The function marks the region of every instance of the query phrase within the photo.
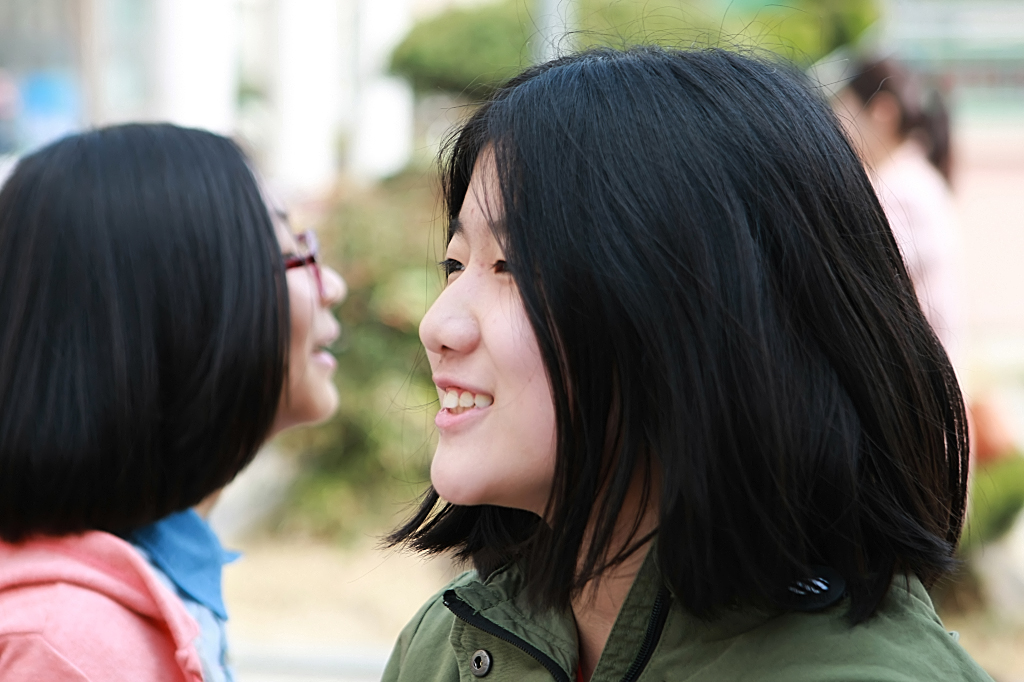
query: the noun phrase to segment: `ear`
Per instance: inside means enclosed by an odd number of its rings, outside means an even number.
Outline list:
[[[866,107],[866,113],[874,125],[880,130],[890,132],[894,135],[898,134],[902,112],[898,101],[892,93],[885,91],[880,91],[873,95]]]

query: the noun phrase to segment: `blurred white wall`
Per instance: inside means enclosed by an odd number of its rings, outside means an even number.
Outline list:
[[[370,180],[385,178],[402,170],[412,155],[414,98],[408,83],[399,78],[383,76],[363,82],[359,94],[355,124],[352,136],[349,166],[351,173],[359,179]]]
[[[398,172],[410,161],[413,136],[413,94],[405,81],[386,75],[391,52],[412,25],[412,0],[82,0],[82,80],[87,104],[86,125],[104,125],[132,120],[163,120],[239,136],[272,182],[290,196],[313,197],[321,194],[344,172],[371,182]]]
[[[409,0],[357,0],[357,13],[355,39],[357,47],[356,63],[357,83],[355,94],[355,117],[350,140],[349,168],[354,176],[364,179],[379,179],[401,171],[412,155],[414,103],[412,90],[406,81],[387,74],[390,54],[412,26],[411,6]]]
[[[153,62],[151,4],[141,1],[133,3],[128,0],[83,0],[83,15],[81,27],[82,57],[82,81],[87,107],[86,123],[93,125],[106,125],[133,120],[144,120],[151,116],[152,82],[150,76]]]
[[[535,16],[534,20],[538,27],[538,34],[534,40],[534,59],[539,63],[548,61],[557,57],[562,53],[572,49],[571,41],[567,41],[566,36],[572,33],[577,27],[577,3],[573,0],[534,0],[532,6]]]
[[[129,121],[164,121],[231,134],[235,131],[237,114],[239,13],[237,0],[82,0],[84,8],[82,26],[82,78],[88,104],[87,124],[106,125]]]
[[[413,132],[413,95],[406,82],[387,75],[390,54],[412,25],[409,0],[242,0],[252,6],[264,5],[262,43],[248,46],[272,55],[265,66],[271,73],[267,86],[268,119],[266,173],[286,193],[308,196],[323,192],[341,169],[362,180],[373,181],[399,172],[411,159]]]
[[[226,134],[234,133],[238,98],[238,42],[239,26],[238,5],[235,0],[157,0],[154,14],[155,24],[155,105],[152,117],[186,126],[203,128]]]
[[[276,54],[270,97],[276,113],[276,130],[272,137],[267,174],[287,191],[307,194],[320,192],[333,182],[338,169],[339,122],[342,117],[342,73],[346,54],[343,48],[343,6],[339,0],[278,0],[273,8],[272,20],[274,45],[266,46]]]
[[[330,187],[341,170],[371,181],[399,172],[410,160],[413,135],[413,95],[405,81],[387,75],[390,54],[412,25],[413,11],[438,11],[451,3],[481,0],[433,0],[429,8],[419,7],[425,0],[0,0],[0,93],[13,92],[12,106],[0,105],[0,153],[20,153],[79,128],[135,121],[166,121],[238,136],[265,174],[288,196],[314,197]]]

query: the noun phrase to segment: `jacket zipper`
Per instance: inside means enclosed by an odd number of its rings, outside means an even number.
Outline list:
[[[660,639],[669,613],[670,591],[663,586],[659,591],[655,601],[640,650],[621,682],[635,682],[647,666]]]
[[[483,617],[457,596],[454,590],[447,590],[442,597],[443,604],[459,619],[487,633],[520,649],[535,659],[559,682],[571,682],[569,677],[554,660],[526,641]]]
[[[460,620],[518,648],[537,660],[552,676],[557,682],[571,682],[569,676],[555,661],[532,645],[482,616],[457,596],[454,590],[449,590],[444,593],[442,600],[444,605]],[[621,682],[635,682],[646,667],[661,636],[669,613],[670,592],[662,586],[657,595],[639,652]]]

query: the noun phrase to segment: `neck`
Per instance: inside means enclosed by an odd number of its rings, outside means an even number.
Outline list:
[[[646,557],[650,545],[649,541],[634,552],[623,562],[605,571],[598,577],[590,581],[573,601],[572,606],[578,633],[580,664],[584,679],[589,680],[596,668],[620,610]],[[623,503],[608,551],[608,556],[613,556],[637,539],[645,536],[656,530],[658,523],[657,504],[649,500],[645,510],[640,507],[641,496],[639,480],[635,480]],[[642,517],[635,535],[629,533],[638,514]]]
[[[614,623],[645,558],[650,543],[639,549],[624,562],[603,573],[599,579],[592,580],[572,603],[572,607],[578,632],[580,665],[584,679],[589,680],[595,669],[612,630]]]
[[[207,519],[220,496],[224,488],[220,488],[209,495],[193,508],[203,519]]]

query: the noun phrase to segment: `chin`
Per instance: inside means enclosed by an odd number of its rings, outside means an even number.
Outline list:
[[[444,451],[439,449],[431,464],[430,477],[433,488],[446,502],[461,506],[471,506],[488,505],[518,509],[540,514],[550,488],[544,491],[518,485],[514,476],[497,468],[491,467],[492,476],[485,476],[487,464],[480,462],[467,466],[466,462],[453,457],[446,457]]]
[[[282,396],[282,402],[279,408],[275,432],[298,426],[317,424],[327,420],[337,411],[339,404],[339,394],[332,382],[328,382],[324,385],[317,386],[315,391],[305,387],[293,389]]]
[[[473,506],[490,503],[483,491],[478,486],[472,485],[479,480],[470,474],[469,475],[459,467],[446,463],[444,455],[439,451],[435,456],[431,464],[430,476],[432,485],[436,492],[447,502],[462,506]]]
[[[319,401],[315,410],[311,411],[310,418],[305,422],[313,424],[325,421],[334,415],[339,406],[339,396],[337,390],[332,383],[328,391],[326,391]]]

